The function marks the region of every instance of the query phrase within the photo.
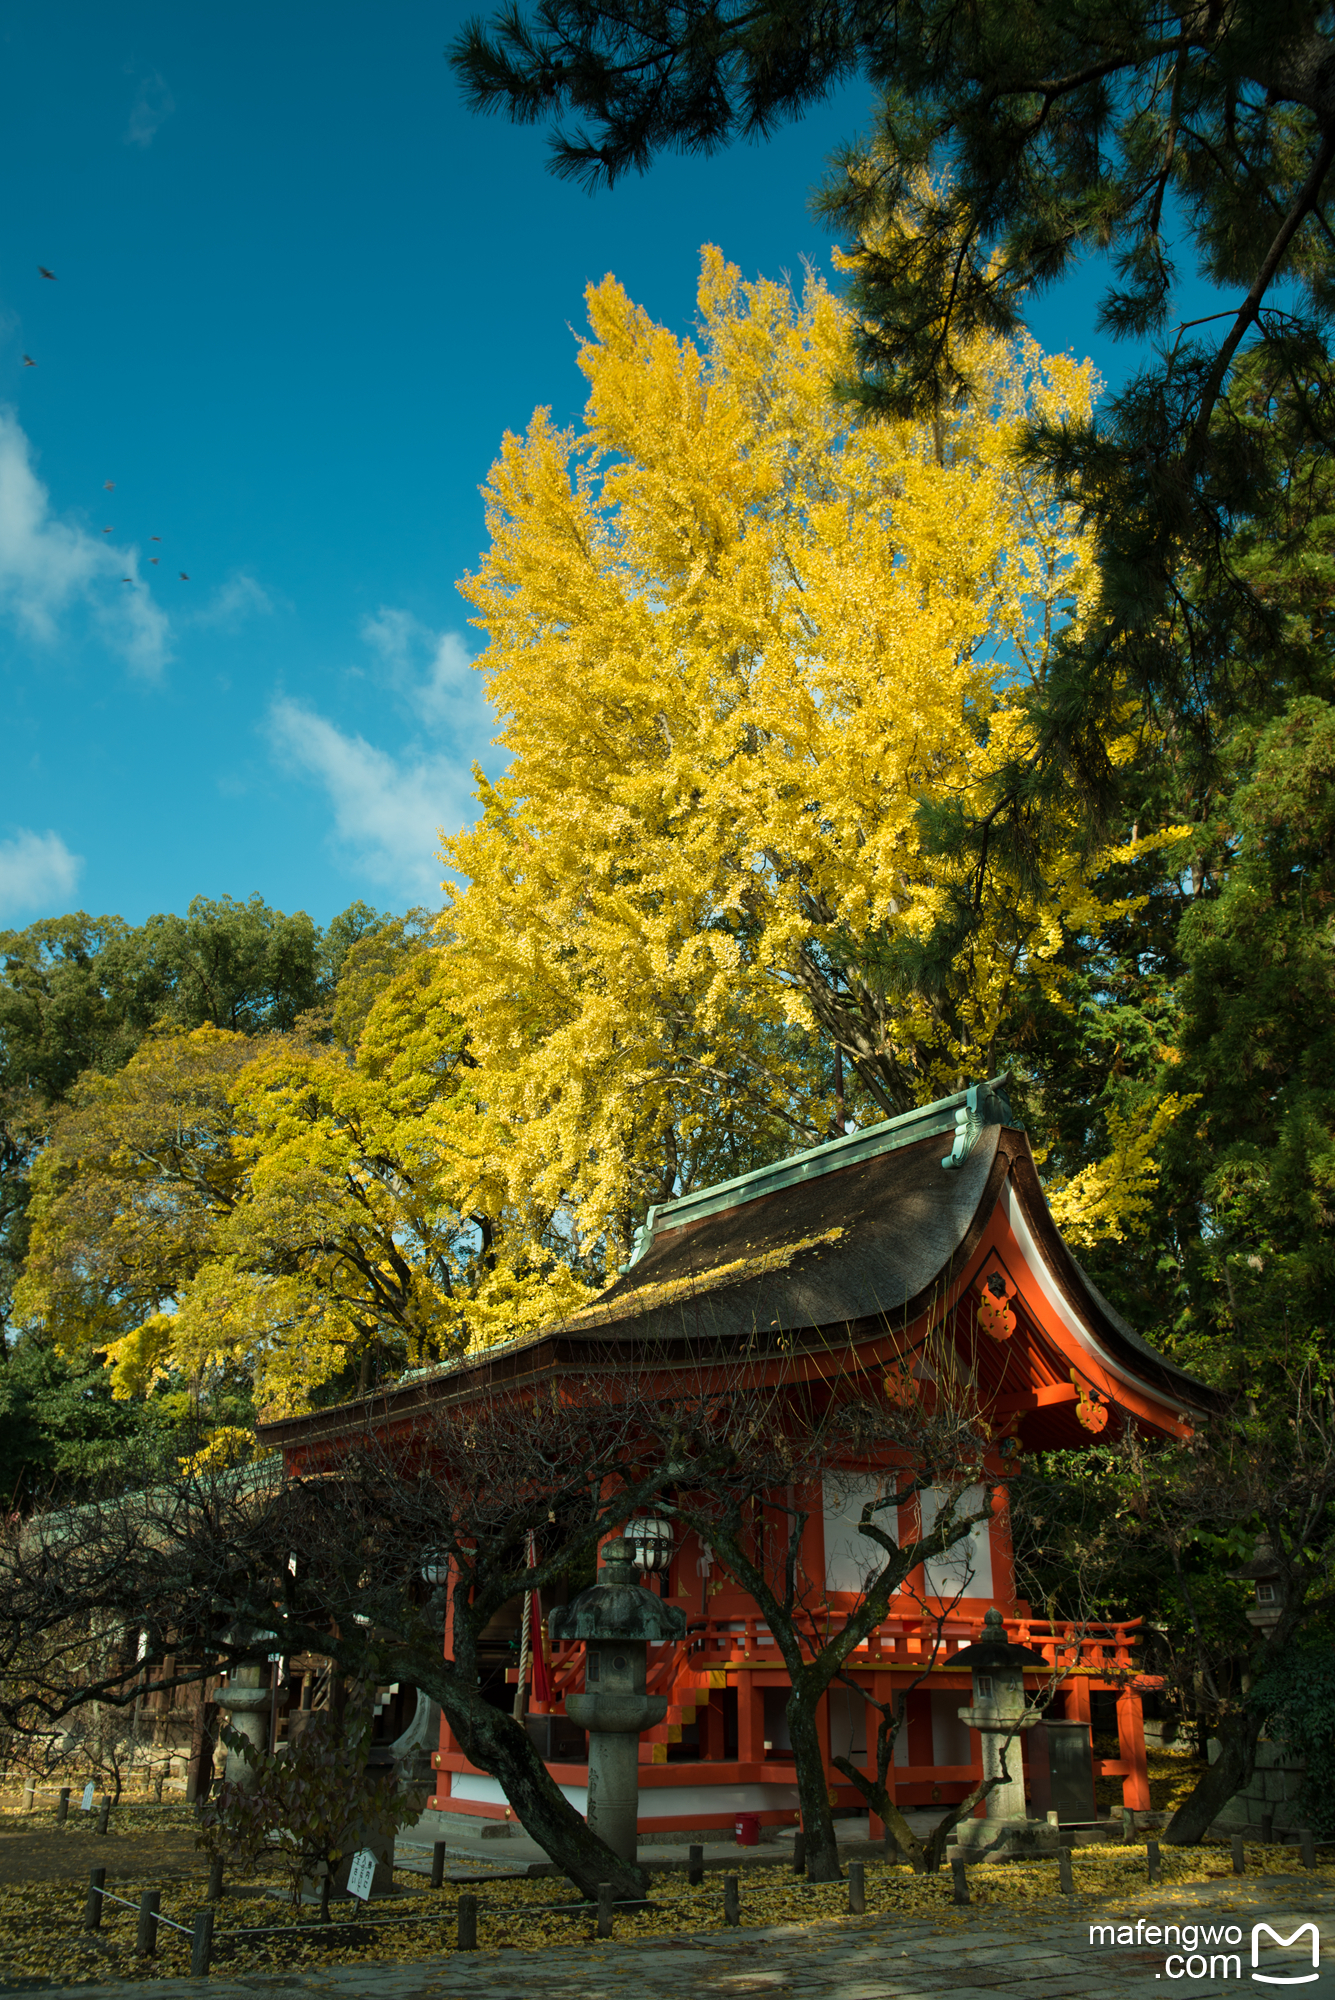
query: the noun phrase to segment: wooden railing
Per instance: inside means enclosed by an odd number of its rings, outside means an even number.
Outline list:
[[[772,1663],[782,1671],[782,1656],[763,1618],[753,1616],[740,1619],[699,1618],[691,1622],[684,1640],[650,1649],[645,1688],[650,1693],[666,1693],[683,1670],[692,1675],[737,1664]],[[1096,1677],[1120,1678],[1138,1670],[1133,1649],[1138,1645],[1140,1620],[1083,1625],[1030,1618],[1005,1618],[1007,1640],[1040,1652],[1051,1670],[1073,1671]],[[849,1667],[890,1664],[924,1668],[940,1640],[932,1671],[949,1671],[953,1655],[982,1637],[982,1619],[947,1616],[938,1628],[937,1620],[892,1614],[850,1656]],[[584,1686],[584,1647],[569,1642],[553,1648],[550,1663],[554,1694],[558,1700]],[[828,1619],[809,1617],[798,1622],[815,1644],[840,1628],[837,1612]]]

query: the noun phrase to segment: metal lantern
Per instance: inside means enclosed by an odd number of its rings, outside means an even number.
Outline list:
[[[420,1568],[420,1574],[424,1582],[433,1587],[443,1584],[448,1580],[449,1568],[449,1558],[438,1552],[432,1551],[427,1553]]]
[[[626,1525],[624,1532],[625,1540],[632,1546],[634,1567],[641,1572],[656,1573],[666,1572],[670,1565],[673,1549],[674,1532],[671,1522],[657,1517],[631,1519]]]

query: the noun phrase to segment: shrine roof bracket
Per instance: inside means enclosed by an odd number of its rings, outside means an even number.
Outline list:
[[[937,1133],[951,1137],[951,1151],[940,1160],[945,1170],[961,1168],[982,1135],[992,1125],[1021,1129],[1003,1092],[1009,1072],[995,1078],[968,1087],[938,1101],[859,1130],[738,1177],[649,1208],[645,1221],[637,1231],[633,1254],[623,1271],[629,1271],[646,1255],[658,1230],[673,1230],[767,1195],[901,1148],[915,1145]]]

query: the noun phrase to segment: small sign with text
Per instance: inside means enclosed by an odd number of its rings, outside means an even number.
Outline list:
[[[359,1900],[366,1900],[370,1897],[376,1869],[376,1857],[372,1850],[364,1848],[356,1853],[350,1866],[347,1883],[348,1893]]]

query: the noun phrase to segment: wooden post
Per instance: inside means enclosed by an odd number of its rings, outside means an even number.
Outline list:
[[[96,1834],[105,1835],[109,1832],[109,1822],[111,1807],[111,1801],[109,1796],[105,1794],[101,1797],[99,1814],[96,1826]]]
[[[848,1865],[848,1909],[850,1914],[865,1914],[865,1882],[864,1863],[852,1861]]]
[[[431,1877],[431,1889],[436,1890],[441,1889],[443,1885],[446,1851],[446,1843],[441,1841],[433,1844],[433,1853]]]
[[[477,1921],[478,1899],[474,1894],[465,1894],[460,1896],[457,1909],[457,1950],[462,1951],[473,1951],[477,1949]]]
[[[1074,1886],[1071,1853],[1070,1849],[1062,1847],[1058,1853],[1059,1869],[1059,1892],[1068,1896],[1074,1895]]]
[[[196,1914],[191,1940],[191,1958],[190,1973],[192,1977],[206,1976],[210,1971],[214,1920],[213,1907],[205,1907]]]
[[[156,1941],[160,1900],[160,1891],[150,1889],[143,1892],[139,1907],[136,1946],[137,1953],[142,1956],[153,1956],[156,1952]]]
[[[604,1882],[598,1884],[597,1895],[597,1936],[601,1938],[609,1938],[613,1935],[614,1921],[614,1905],[613,1884]]]
[[[206,1900],[211,1904],[222,1899],[224,1891],[223,1885],[224,1863],[222,1856],[216,1856],[211,1863]]]
[[[727,1927],[740,1927],[739,1878],[735,1875],[727,1875],[724,1879],[724,1922]]]
[[[85,1928],[92,1931],[100,1928],[102,1915],[103,1893],[106,1875],[105,1866],[91,1869],[85,1907]]]
[[[690,1844],[688,1848],[688,1864],[687,1877],[689,1886],[699,1886],[703,1881],[704,1874],[703,1859],[703,1844]]]
[[[1234,1874],[1241,1875],[1245,1873],[1245,1854],[1244,1839],[1241,1834],[1234,1834],[1231,1839],[1231,1849],[1232,1869]]]
[[[1127,1767],[1123,1782],[1123,1808],[1130,1812],[1150,1810],[1150,1798],[1142,1703],[1139,1693],[1129,1687],[1120,1693],[1117,1700],[1119,1758]]]
[[[1300,1844],[1301,1854],[1304,1866],[1309,1869],[1314,1869],[1316,1865],[1315,1845],[1313,1833],[1310,1829],[1303,1829],[1300,1835]]]
[[[70,1787],[61,1787],[58,1794],[55,1816],[56,1824],[63,1824],[67,1821],[70,1793]]]
[[[1154,1840],[1147,1840],[1147,1878],[1150,1883],[1158,1883],[1160,1879],[1160,1844]]]
[[[970,1901],[970,1892],[968,1883],[966,1862],[963,1857],[957,1855],[951,1861],[953,1902],[958,1905],[968,1905]]]
[[[22,1808],[24,1812],[32,1812],[35,1808],[35,1781],[30,1780],[26,1782],[23,1788],[23,1801]]]

